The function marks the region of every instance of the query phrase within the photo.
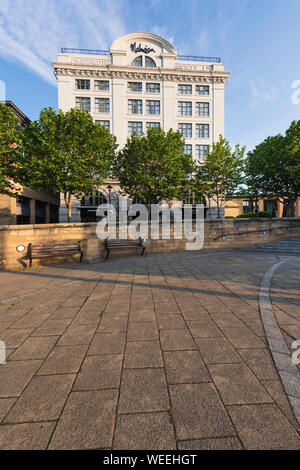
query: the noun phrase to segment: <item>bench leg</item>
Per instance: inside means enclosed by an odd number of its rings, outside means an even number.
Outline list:
[[[32,265],[32,259],[30,256],[29,266],[31,269]]]
[[[106,259],[108,259],[109,255],[109,251],[110,251],[107,247],[107,252]]]
[[[144,253],[146,247],[143,247],[141,255],[142,255],[143,257]]]
[[[80,264],[82,262],[83,254],[83,252],[81,252],[80,257]]]

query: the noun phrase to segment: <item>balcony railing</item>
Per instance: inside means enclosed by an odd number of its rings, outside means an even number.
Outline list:
[[[90,49],[68,48],[61,48],[61,53],[82,54],[94,55],[111,56],[110,52],[106,50]],[[206,62],[217,63],[221,63],[221,58],[219,57],[194,56],[184,55],[178,55],[177,60],[187,61]]]
[[[221,63],[221,58],[219,57],[214,57],[196,56],[182,55],[178,55],[176,60],[189,61],[204,62]]]
[[[68,48],[61,48],[61,53],[81,54],[96,55],[106,56],[110,56],[110,51],[91,49],[86,49]]]

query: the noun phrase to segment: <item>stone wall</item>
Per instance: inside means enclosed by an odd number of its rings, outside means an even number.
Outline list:
[[[0,269],[21,269],[29,262],[25,259],[26,251],[20,255],[16,250],[17,245],[24,245],[27,250],[28,243],[38,244],[65,243],[63,242],[82,240],[82,244],[85,262],[98,262],[104,258],[104,242],[96,238],[96,223],[71,223],[69,224],[20,225],[0,226]],[[300,237],[300,217],[291,219],[237,219],[211,220],[205,221],[205,233],[204,250],[212,250],[242,248],[292,238]],[[186,240],[173,240],[171,229],[171,240],[148,240],[146,244],[146,253],[176,251],[184,251]],[[35,260],[33,264],[59,264],[67,262],[77,262],[78,254],[72,257]],[[111,256],[122,256],[122,253],[116,253]]]

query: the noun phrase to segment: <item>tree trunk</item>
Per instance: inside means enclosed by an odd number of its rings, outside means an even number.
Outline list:
[[[71,222],[72,214],[72,203],[71,199],[72,197],[71,193],[64,193],[64,198],[67,208],[67,220],[69,224]]]

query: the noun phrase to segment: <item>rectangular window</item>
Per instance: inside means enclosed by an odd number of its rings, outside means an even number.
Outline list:
[[[95,90],[100,90],[109,91],[109,81],[99,80],[95,80]]]
[[[178,104],[178,114],[181,116],[192,116],[192,102],[185,102],[179,101]]]
[[[90,80],[82,79],[76,79],[75,82],[75,88],[79,90],[90,90]]]
[[[142,114],[142,100],[130,100],[132,99],[128,100],[128,113],[131,114]]]
[[[207,154],[208,154],[209,150],[209,146],[207,145],[196,145],[196,158],[200,160],[201,160],[205,159]]]
[[[109,130],[110,132],[110,121],[108,120],[96,120],[95,122],[103,126]]]
[[[208,117],[209,115],[209,103],[203,102],[197,102],[196,105],[196,116],[204,116]]]
[[[209,87],[210,86],[204,85],[196,85],[196,94],[201,95],[206,95],[208,96],[210,94]]]
[[[142,82],[128,82],[128,91],[131,92],[138,92],[138,93],[142,92]]]
[[[188,123],[179,123],[178,126],[179,131],[182,133],[183,137],[192,138],[192,124]]]
[[[185,144],[184,147],[184,151],[185,155],[191,155],[192,153],[192,145],[190,144]]]
[[[143,129],[143,127],[142,122],[128,122],[128,132],[129,136],[133,134],[134,133],[138,135],[142,135]]]
[[[147,121],[146,126],[147,129],[152,128],[160,128],[160,123],[158,122],[148,122]]]
[[[110,105],[109,98],[95,98],[95,112],[108,113],[110,112]]]
[[[146,83],[146,92],[149,93],[160,93],[160,84],[158,83]]]
[[[199,138],[209,138],[209,125],[207,124],[196,124],[196,137]]]
[[[146,113],[149,114],[160,114],[160,101],[158,100],[147,100],[146,103]]]
[[[178,94],[192,94],[192,85],[188,84],[179,84],[178,87]]]
[[[85,110],[87,110],[89,113],[91,109],[91,99],[88,97],[76,97],[76,109]]]

